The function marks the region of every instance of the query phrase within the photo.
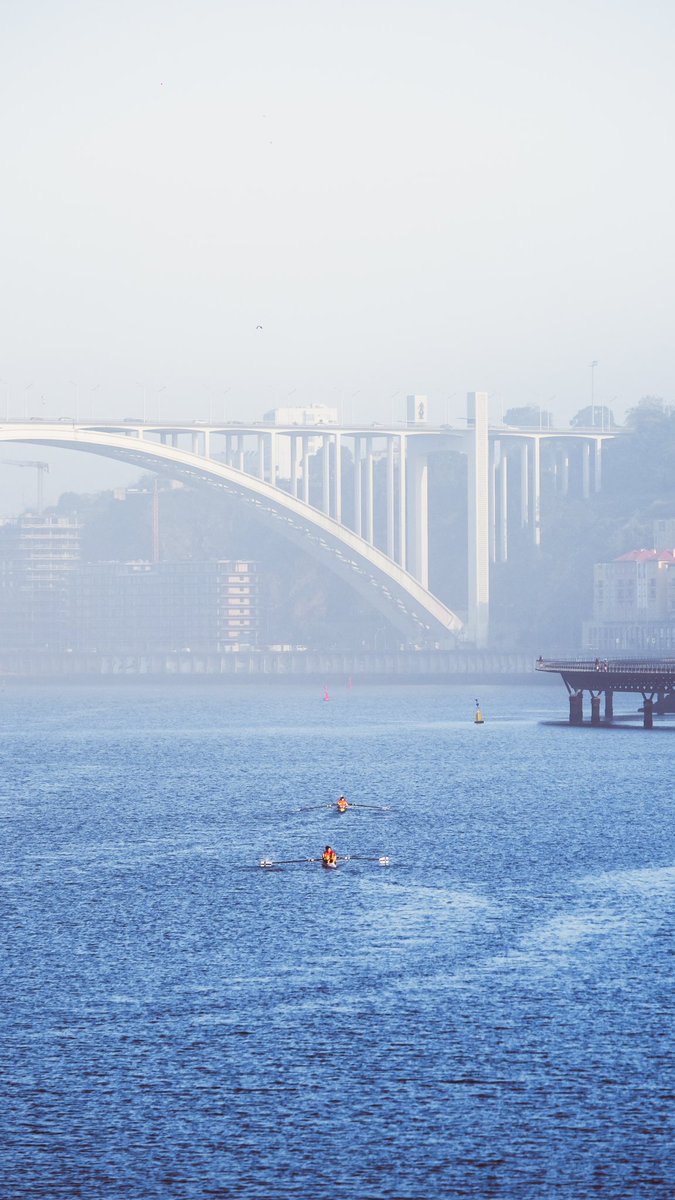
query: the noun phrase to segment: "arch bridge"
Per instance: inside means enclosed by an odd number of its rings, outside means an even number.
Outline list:
[[[370,601],[411,644],[453,646],[458,638],[483,646],[488,636],[490,562],[507,561],[510,517],[509,468],[517,467],[521,527],[529,530],[535,544],[540,541],[541,449],[546,440],[556,445],[556,486],[565,495],[570,485],[570,441],[581,449],[582,495],[601,487],[601,454],[604,441],[612,435],[598,430],[566,431],[488,427],[486,393],[469,393],[466,430],[413,422],[403,427],[172,422],[123,421],[29,420],[0,422],[0,440],[96,453],[191,484],[207,484],[247,505],[256,516],[296,542]],[[468,455],[469,614],[467,624],[429,590],[428,537],[428,455],[446,449],[461,450]],[[376,466],[384,472],[383,547],[376,546]],[[343,480],[351,479],[350,525],[343,500]]]

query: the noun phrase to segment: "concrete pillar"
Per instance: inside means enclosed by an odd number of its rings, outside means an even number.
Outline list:
[[[408,571],[420,582],[428,588],[428,472],[426,455],[419,452],[415,444],[411,443],[408,448],[407,461],[406,553]]]
[[[427,455],[416,447],[409,454],[408,519],[409,540],[408,549],[408,570],[427,590],[429,573],[428,554],[428,464]]]
[[[302,498],[305,504],[309,504],[309,438],[304,434],[301,435],[302,443]]]
[[[354,531],[358,536],[362,536],[362,473],[361,438],[355,435],[354,442]]]
[[[365,504],[366,508],[365,517],[365,538],[371,545],[374,540],[374,467],[372,443],[372,438],[366,438],[366,450],[365,469],[366,473],[365,484]]]
[[[237,457],[236,461],[237,469],[244,471],[245,467],[244,440],[243,435],[239,435],[237,441]]]
[[[290,458],[291,490],[291,494],[297,498],[298,494],[298,438],[296,434],[291,434]]]
[[[654,707],[652,698],[644,698],[643,723],[643,727],[646,729],[653,729],[653,709]]]
[[[322,512],[327,515],[330,515],[330,436],[324,433],[322,436]]]
[[[521,527],[526,528],[529,523],[529,448],[527,442],[523,442],[521,446]]]
[[[569,723],[576,726],[583,725],[583,691],[569,694]]]
[[[166,431],[161,431],[160,434],[160,442],[163,446],[167,444],[167,439],[168,435]]]
[[[561,489],[563,497],[567,497],[569,492],[569,468],[570,462],[568,453],[564,452],[562,456],[561,469]]]
[[[587,442],[582,442],[582,495],[584,499],[588,499],[590,495],[590,444]]]
[[[206,458],[211,458],[211,430],[205,430],[203,436],[203,453]]]
[[[266,457],[265,448],[265,434],[257,434],[258,458],[258,479],[265,480],[265,461]]]
[[[489,540],[488,536],[489,516],[488,491],[488,398],[486,392],[471,392],[467,397],[468,481],[468,568],[469,636],[477,648],[483,648],[487,643],[489,628]]]
[[[532,532],[534,544],[540,546],[541,535],[541,439],[536,436],[533,440],[532,453]]]
[[[269,483],[276,488],[278,481],[278,435],[274,432],[269,432],[268,436],[269,440]]]
[[[497,534],[496,530],[497,512],[497,465],[500,451],[499,442],[488,443],[489,471],[489,521],[488,526],[490,563],[495,563],[497,554]]]
[[[503,563],[508,562],[508,459],[504,453],[500,459],[499,472],[499,560]]]
[[[191,435],[191,449],[192,453],[196,455],[199,454],[199,440],[200,436],[198,432],[193,431]]]
[[[390,559],[395,559],[395,488],[394,465],[394,439],[393,435],[387,435],[386,494],[386,553]]]
[[[591,695],[591,726],[599,726],[601,722],[600,710],[601,700],[600,695]]]
[[[170,443],[173,448],[178,448],[178,433],[173,432],[170,436]]]
[[[335,451],[334,472],[335,470],[334,489],[334,518],[338,523],[342,524],[342,433],[336,432],[334,436]]]
[[[400,566],[405,570],[407,569],[407,442],[406,435],[402,433],[399,437],[399,554],[398,561]]]
[[[602,484],[602,452],[603,446],[602,439],[596,438],[594,448],[594,489],[596,493],[600,492]]]
[[[611,721],[613,717],[613,691],[608,688],[605,692],[605,721]]]

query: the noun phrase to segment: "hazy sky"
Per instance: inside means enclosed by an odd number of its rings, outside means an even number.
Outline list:
[[[466,389],[488,389],[495,412],[522,403],[543,403],[564,422],[590,399],[590,362],[597,359],[596,398],[622,413],[647,392],[675,399],[675,365],[669,333],[675,306],[673,120],[674,5],[666,0],[414,0],[181,0],[55,0],[0,4],[1,184],[0,415],[46,415],[153,415],[252,420],[277,403],[327,402],[351,419],[386,420],[400,416],[407,391],[428,393],[432,421],[462,414]]]

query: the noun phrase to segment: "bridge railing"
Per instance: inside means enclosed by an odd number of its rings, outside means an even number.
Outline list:
[[[536,660],[535,669],[539,671],[564,672],[579,672],[600,673],[609,671],[615,674],[633,675],[637,674],[664,675],[672,676],[675,666],[675,658],[665,659],[637,659],[633,660],[625,659],[570,659],[558,660],[541,658]]]

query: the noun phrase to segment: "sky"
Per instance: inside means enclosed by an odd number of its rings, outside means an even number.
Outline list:
[[[0,4],[0,268],[0,415],[254,420],[276,405],[327,403],[347,420],[396,421],[409,391],[428,395],[431,422],[461,418],[467,390],[488,390],[495,420],[509,407],[541,403],[562,425],[590,401],[592,361],[596,403],[607,403],[620,417],[646,393],[675,399],[675,371],[670,328],[675,298],[673,115],[674,6],[665,0],[331,0],[25,0]],[[125,481],[136,474],[100,459],[28,448],[2,456],[50,459],[50,490]],[[0,511],[29,486],[29,470],[0,471]]]

